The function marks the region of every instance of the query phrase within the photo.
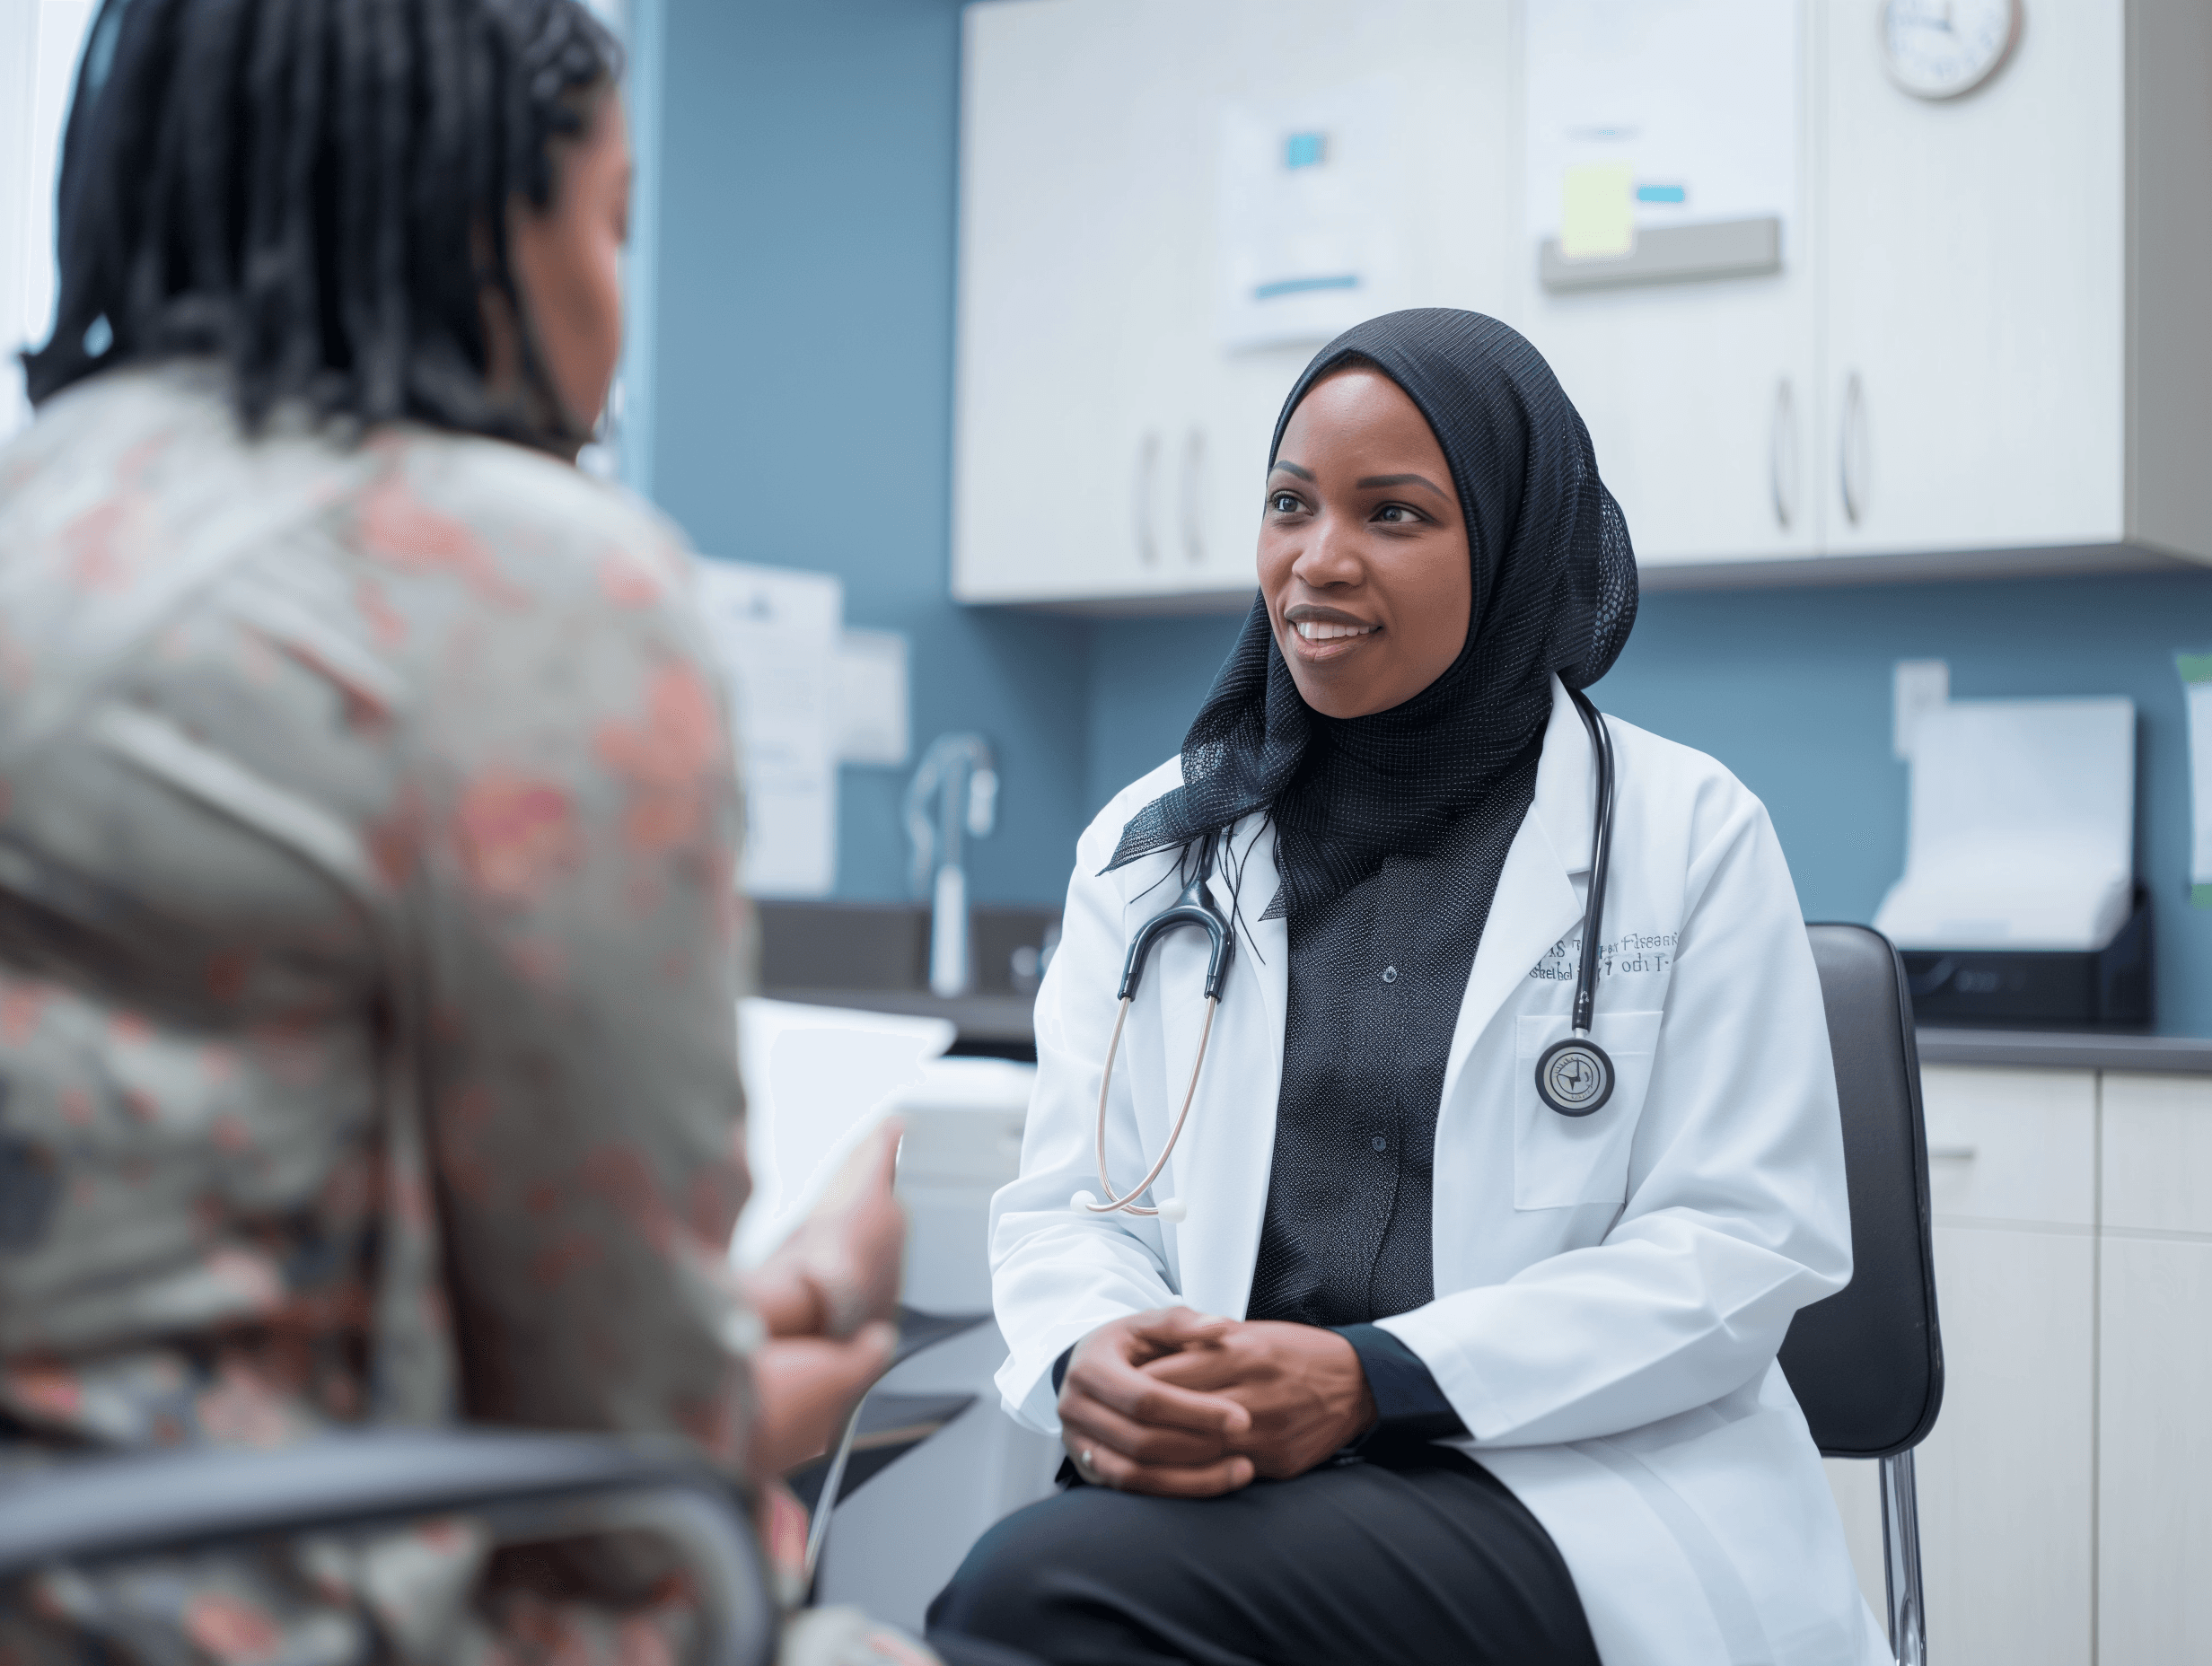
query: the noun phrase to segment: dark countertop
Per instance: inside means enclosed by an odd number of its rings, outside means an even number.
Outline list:
[[[1917,1033],[1921,1065],[1978,1065],[2005,1067],[2034,1066],[2177,1074],[2212,1074],[2212,1039],[2138,1034],[1951,1029],[1921,1027]]]
[[[984,992],[960,997],[942,998],[924,991],[802,986],[767,986],[760,993],[770,999],[908,1016],[947,1018],[954,1023],[961,1045],[1033,1046],[1033,995]]]

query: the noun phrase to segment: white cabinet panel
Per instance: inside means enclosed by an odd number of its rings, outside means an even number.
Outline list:
[[[1145,396],[1190,359],[1203,319],[1181,303],[1203,249],[1207,172],[1189,165],[1205,125],[1185,79],[1217,54],[1221,7],[1137,0],[1112,8],[1054,0],[973,9],[967,14],[962,118],[963,179],[954,498],[955,593],[970,600],[1129,593],[1159,583],[1178,436]]]
[[[2078,1665],[2089,1658],[2092,1632],[2097,1078],[2089,1072],[1930,1066],[1922,1072],[1935,1214],[1938,1309],[1945,1358],[1945,1399],[1936,1426],[1918,1456],[1931,1659],[1995,1666]],[[1874,1565],[1861,1578],[1879,1592],[1879,1513],[1857,1530]],[[1874,1488],[1861,1482],[1857,1513],[1865,1518]]]
[[[2103,1243],[2101,1402],[2099,1666],[2166,1666],[2212,1661],[2212,1237],[2196,1242],[2114,1236]],[[2200,1168],[2199,1185],[2212,1183]]]
[[[1938,1223],[1953,1219],[2061,1224],[2089,1228],[2096,1222],[2096,1076],[2086,1071],[1928,1066],[1922,1071],[1933,1209]],[[1944,1293],[1938,1289],[1942,1320],[1948,1334],[1950,1317]]]
[[[999,0],[965,12],[953,540],[953,594],[965,601],[1110,603],[1250,592],[1267,453],[1279,404],[1318,343],[1228,353],[1217,330],[1217,175],[1222,112],[1233,104],[1274,106],[1361,83],[1382,88],[1396,133],[1393,200],[1375,203],[1376,234],[1399,240],[1402,291],[1374,304],[1446,304],[1508,311],[1514,88],[1506,0]]]
[[[2101,1296],[2100,1654],[2101,1666],[2164,1666],[2164,1662],[2212,1660],[2212,1079],[2111,1074],[2102,1078],[2105,1224]]]
[[[1519,322],[1549,362],[1591,431],[1601,473],[1620,504],[1641,565],[1807,556],[1816,553],[1821,483],[1811,468],[1817,458],[1813,282],[1811,272],[1795,268],[1771,277],[1533,298]]]
[[[1828,549],[1836,554],[2117,542],[2124,534],[2127,178],[2123,0],[2034,4],[2014,60],[1980,92],[1949,101],[1915,100],[1892,84],[1880,61],[1877,0],[1835,0],[1824,11],[1826,337],[1824,408],[1833,447],[1816,472],[1829,482]],[[1847,472],[1858,513],[1844,509]]]
[[[2092,1650],[2094,1238],[2087,1232],[1957,1226],[1937,1227],[1935,1236],[1946,1379],[1943,1413],[1918,1458],[1930,1659],[1953,1666],[2084,1666]]]
[[[1820,473],[1817,272],[1820,250],[1811,174],[1817,137],[1810,57],[1804,47],[1813,32],[1809,8],[1799,0],[1798,180],[1786,211],[1781,272],[1759,276],[1553,294],[1539,282],[1533,232],[1524,224],[1519,305],[1509,319],[1544,353],[1591,431],[1602,475],[1622,507],[1641,566],[1801,557],[1817,553],[1825,476]]]
[[[2109,1229],[2197,1233],[2212,1239],[2212,1077],[2111,1073],[2102,1078],[2104,1224]],[[2212,1331],[2212,1310],[2200,1316],[2200,1326]]]

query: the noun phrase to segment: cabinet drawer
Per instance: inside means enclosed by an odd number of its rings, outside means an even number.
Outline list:
[[[2212,1234],[2212,1077],[2109,1073],[2102,1078],[2104,1224],[2109,1228]]]
[[[2204,1319],[2212,1310],[2212,1242],[2114,1237],[2102,1245],[2100,1496],[2100,1661],[2103,1666],[2161,1666],[2212,1660],[2212,1582],[2205,1578],[2212,1537],[2212,1430],[2203,1410],[2212,1400],[2212,1334]]]
[[[1929,1066],[1922,1074],[1934,1212],[1938,1221],[1974,1219],[2093,1227],[2096,1220],[2095,1079],[2094,1073],[2042,1069],[2005,1070],[1960,1066]]]

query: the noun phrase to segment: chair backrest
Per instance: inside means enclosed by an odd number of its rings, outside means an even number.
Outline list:
[[[1901,959],[1886,938],[1863,925],[1822,924],[1807,926],[1824,996],[1840,1104],[1853,1244],[1854,1276],[1846,1290],[1798,1311],[1781,1349],[1779,1359],[1819,1448],[1829,1457],[1875,1459],[1909,1449],[1927,1436],[1941,1407],[1944,1376],[1934,1276],[1927,1151],[1912,1009]]]

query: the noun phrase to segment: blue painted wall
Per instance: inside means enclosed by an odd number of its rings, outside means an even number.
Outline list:
[[[1082,622],[955,608],[947,597],[958,39],[956,0],[667,0],[654,489],[707,551],[842,574],[853,622],[906,630],[913,639],[917,739],[952,727],[979,728],[1001,747],[1005,785],[1002,833],[978,851],[976,891],[988,900],[1057,899],[1075,833],[1116,789],[1170,755],[1235,633],[1234,618]],[[1899,657],[1949,660],[1956,697],[2123,694],[2142,711],[2137,867],[2155,899],[2162,1030],[2212,1036],[2212,916],[2186,903],[2190,806],[2182,699],[2172,650],[2212,645],[2212,574],[2155,577],[1654,595],[1600,700],[1609,710],[1721,758],[1769,803],[1811,917],[1867,919],[1901,866],[1907,773],[1890,752],[1890,668]],[[903,894],[896,772],[846,771],[839,892],[870,899]]]
[[[2138,705],[2137,872],[2153,898],[2162,1031],[2212,1036],[2212,914],[2188,903],[2190,803],[2183,692],[2172,660],[2174,649],[2212,644],[2212,573],[2066,580],[1646,595],[1623,658],[1593,693],[1602,708],[1719,758],[1769,806],[1809,918],[1867,921],[1902,868],[1909,772],[1892,755],[1892,665],[1900,658],[1947,660],[1955,699],[2122,694]],[[1093,644],[1087,796],[1092,807],[1171,753],[1234,635],[1235,620],[1127,622],[1100,627]]]
[[[972,894],[986,902],[1056,899],[1065,887],[1066,855],[1082,793],[1087,628],[1079,623],[963,610],[949,601],[951,408],[959,10],[957,0],[664,0],[653,422],[652,492],[710,555],[838,573],[845,582],[848,624],[900,630],[910,637],[916,746],[948,729],[977,728],[998,747],[1004,784],[1000,831],[971,850]],[[846,768],[841,784],[839,895],[876,899],[905,895],[905,846],[898,810],[905,771]]]

